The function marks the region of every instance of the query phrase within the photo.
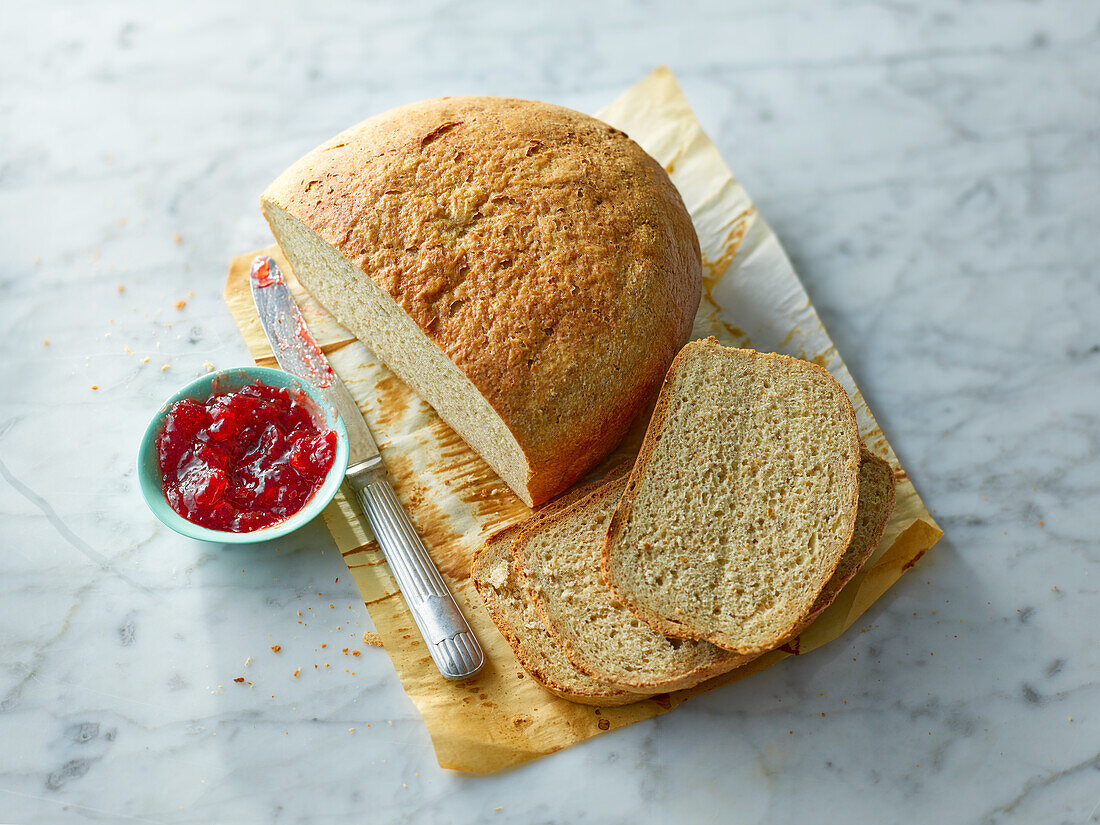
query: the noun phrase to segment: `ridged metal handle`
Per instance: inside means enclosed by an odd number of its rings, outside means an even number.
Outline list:
[[[467,678],[479,670],[484,660],[483,652],[475,636],[385,477],[379,473],[372,476],[364,485],[356,487],[361,504],[405,600],[436,664],[445,678],[455,680]]]

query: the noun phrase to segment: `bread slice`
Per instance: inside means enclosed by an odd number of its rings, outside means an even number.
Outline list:
[[[654,629],[668,636],[704,640],[748,656],[776,647],[796,629],[812,607],[851,541],[857,512],[861,447],[852,405],[843,389],[824,368],[785,356],[721,347],[713,338],[686,344],[671,366],[625,492],[611,522],[602,557],[605,578],[619,599]]]
[[[574,501],[585,496],[597,484],[584,487],[550,502],[529,520],[495,532],[477,552],[471,565],[471,579],[495,624],[508,642],[521,666],[538,682],[557,695],[570,701],[597,706],[617,706],[642,700],[645,696],[616,688],[582,673],[574,667],[550,635],[515,577],[511,563],[510,545],[522,529],[534,520],[565,508]]]
[[[644,699],[644,695],[621,690],[583,674],[575,668],[549,634],[512,573],[509,550],[512,541],[522,528],[522,524],[502,530],[490,537],[479,553],[477,566],[473,572],[475,586],[495,624],[508,642],[521,666],[538,682],[561,698],[584,704],[608,707],[632,703]]]
[[[855,526],[850,544],[842,556],[834,572],[815,601],[809,613],[805,616],[791,636],[796,637],[812,624],[833,602],[842,590],[862,568],[877,548],[894,508],[896,496],[896,485],[892,469],[887,462],[871,453],[864,448],[861,453],[859,481],[859,499]]]
[[[600,552],[607,527],[626,482],[625,476],[609,482],[577,503],[539,519],[520,533],[511,546],[515,575],[524,582],[528,600],[534,605],[547,629],[577,669],[593,678],[632,691],[650,693],[687,688],[748,661],[748,657],[726,651],[705,642],[668,639],[637,618],[616,599],[600,576]]]
[[[548,103],[491,97],[449,97],[407,105],[372,117],[319,146],[285,171],[262,195],[260,206],[301,284],[436,411],[530,507],[541,504],[571,485],[610,452],[623,437],[642,403],[660,384],[670,362],[690,334],[701,291],[700,252],[692,221],[666,171],[629,137],[595,118]]]

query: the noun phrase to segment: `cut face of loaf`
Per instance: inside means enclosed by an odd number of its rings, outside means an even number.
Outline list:
[[[525,583],[528,600],[533,603],[547,629],[574,666],[591,677],[628,690],[649,693],[687,688],[748,661],[751,657],[730,653],[705,642],[670,640],[641,621],[615,598],[600,576],[600,549],[612,514],[626,483],[626,478],[619,478],[565,509],[550,515],[522,531],[511,547],[515,575]]]
[[[591,117],[549,104],[500,98],[458,97],[421,102],[386,112],[353,127],[302,158],[267,188],[261,200],[265,216],[301,284],[435,409],[529,506],[537,506],[568,487],[615,447],[689,335],[701,291],[699,243],[683,203],[664,170],[626,135]]]
[[[264,212],[281,249],[291,263],[295,276],[330,312],[440,414],[530,506],[534,503],[524,493],[529,468],[517,439],[481,393],[439,347],[435,345],[385,290],[379,287],[335,248],[281,207],[265,202]]]
[[[591,488],[583,488],[549,503],[531,520],[494,533],[476,554],[471,567],[471,578],[492,619],[511,647],[519,663],[534,679],[560,697],[579,703],[600,706],[617,706],[641,700],[644,696],[618,689],[585,675],[575,668],[549,634],[515,577],[512,569],[510,547],[513,540],[532,520],[562,509],[590,492]]]
[[[860,446],[853,409],[846,393],[824,368],[784,356],[725,348],[710,339],[686,345],[671,366],[624,496],[614,516],[603,551],[603,570],[614,593],[634,612],[662,634],[688,639],[702,639],[746,655],[764,653],[789,637],[810,610],[852,539],[858,502]]]

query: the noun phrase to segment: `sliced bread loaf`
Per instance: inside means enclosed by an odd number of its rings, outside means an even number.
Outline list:
[[[548,630],[575,668],[593,678],[632,691],[650,693],[686,688],[746,662],[750,657],[732,653],[705,642],[671,640],[651,628],[623,606],[610,591],[600,575],[600,552],[607,527],[626,482],[625,476],[608,483],[571,506],[541,518],[522,531],[512,544],[512,557],[515,575],[524,582],[529,602],[533,603]]]
[[[531,520],[495,532],[477,552],[471,565],[471,578],[490,616],[511,647],[519,663],[535,680],[560,697],[579,703],[600,706],[616,706],[641,700],[645,696],[615,688],[578,671],[549,634],[514,575],[511,563],[510,547],[513,540],[532,520],[560,510],[591,491],[586,487],[561,497],[548,504]]]
[[[611,522],[602,556],[604,576],[619,599],[661,634],[688,639],[701,639],[746,655],[763,653],[787,639],[809,612],[852,539],[858,501],[860,443],[852,405],[843,389],[824,368],[785,356],[726,348],[710,338],[685,345],[671,366],[625,492]]]

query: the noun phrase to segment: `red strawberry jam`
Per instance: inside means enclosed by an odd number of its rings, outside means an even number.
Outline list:
[[[188,398],[172,404],[156,443],[165,496],[171,507],[187,520],[207,528],[233,532],[247,532],[270,526],[298,512],[320,488],[335,459],[336,433],[318,427],[311,412],[312,402],[301,391],[270,387],[259,382],[231,392],[215,392],[205,403]]]

